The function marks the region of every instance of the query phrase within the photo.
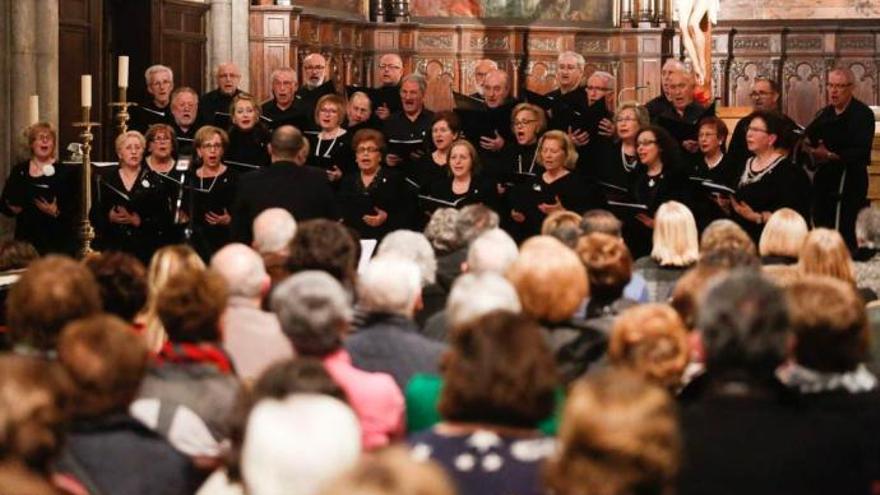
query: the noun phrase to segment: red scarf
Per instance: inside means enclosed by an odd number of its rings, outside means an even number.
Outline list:
[[[166,342],[155,357],[156,363],[199,363],[216,367],[222,374],[229,374],[233,373],[233,367],[229,358],[223,349],[211,343],[176,343]]]

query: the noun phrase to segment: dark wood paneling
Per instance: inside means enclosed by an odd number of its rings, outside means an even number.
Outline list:
[[[206,31],[205,14],[210,6],[178,0],[153,0],[152,12],[155,20],[152,26],[153,37],[152,42],[154,62],[169,65],[175,74],[175,86],[189,86],[200,92],[204,91],[206,52]]]
[[[80,75],[91,74],[93,79],[92,108],[92,119],[101,122],[109,116],[107,105],[108,101],[102,77],[104,64],[103,55],[103,2],[99,0],[59,0],[59,7],[59,87],[59,146],[64,147],[72,141],[79,141],[79,130],[70,126],[74,122],[82,120],[80,93]],[[94,146],[96,158],[101,156],[104,142],[104,129],[98,128],[94,130],[95,138]]]

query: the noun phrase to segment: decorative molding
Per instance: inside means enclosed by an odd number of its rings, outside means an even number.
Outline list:
[[[452,35],[424,35],[420,34],[418,37],[418,44],[420,48],[442,49],[451,50],[453,49],[453,42]]]
[[[528,41],[528,47],[530,50],[541,51],[546,51],[555,52],[559,51],[557,38],[534,38],[530,37]]]
[[[839,46],[839,50],[875,50],[875,40],[873,36],[867,35],[869,36],[847,37],[840,36]]]
[[[610,51],[610,40],[606,38],[599,39],[591,38],[584,39],[580,39],[576,40],[576,51],[580,53],[588,53],[592,54],[599,53],[606,53]]]
[[[769,51],[770,47],[770,39],[766,37],[747,36],[749,37],[736,37],[733,41],[733,49],[752,50],[756,50]]]
[[[486,36],[479,36],[471,37],[469,41],[469,48],[473,50],[510,50],[510,39],[506,36],[500,36],[502,37],[484,35]]]
[[[814,37],[788,37],[786,40],[786,49],[789,50],[812,51],[821,51],[823,47],[822,38],[820,37]]]

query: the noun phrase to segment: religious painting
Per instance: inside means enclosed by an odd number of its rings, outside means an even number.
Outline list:
[[[584,22],[600,24],[610,24],[612,16],[611,2],[607,0],[410,0],[410,14],[416,18],[430,18],[434,20],[456,19],[493,20],[514,20],[526,23],[545,21],[554,22]]]

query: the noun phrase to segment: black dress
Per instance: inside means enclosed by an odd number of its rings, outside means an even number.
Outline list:
[[[351,145],[352,134],[347,131],[333,139],[322,139],[317,131],[315,132],[307,132],[306,135],[310,146],[307,164],[328,171],[334,166],[338,167],[343,173],[343,176],[350,175],[357,172],[354,154]]]
[[[751,169],[752,157],[746,163],[737,188],[736,196],[738,200],[747,204],[756,212],[772,212],[782,208],[787,207],[795,210],[805,218],[809,218],[810,190],[809,180],[803,169],[794,165],[787,157],[781,157],[772,165],[760,173],[753,173]],[[763,224],[757,224],[734,213],[734,220],[741,225],[757,244],[763,229]]]
[[[736,162],[731,155],[725,154],[719,163],[710,169],[704,159],[699,160],[698,164],[689,176],[692,202],[688,206],[694,214],[700,232],[710,223],[715,220],[728,217],[727,215],[713,199],[713,195],[725,195],[727,192],[715,186],[721,186],[732,189],[736,189],[743,170],[744,162]]]
[[[220,215],[228,212],[231,216],[235,192],[236,182],[236,173],[228,166],[225,171],[214,177],[198,177],[194,171],[186,176],[186,191],[184,203],[190,218],[191,232],[190,242],[194,248],[205,261],[209,260],[212,255],[231,240],[231,225],[210,225],[204,217],[209,213]]]
[[[262,123],[258,123],[251,130],[246,131],[234,126],[229,129],[229,145],[225,151],[223,159],[224,163],[232,167],[239,173],[244,173],[264,167],[269,165],[270,161],[267,146],[270,141],[271,137],[268,131]]]
[[[635,169],[638,163],[638,159],[637,155],[626,155],[623,151],[622,146],[619,142],[617,145],[609,148],[607,154],[601,155],[596,166],[596,176],[601,185],[607,188],[609,193],[616,191],[624,193],[627,191],[620,191],[620,189],[627,190],[632,180],[632,173]]]
[[[171,221],[162,225],[157,242],[157,248],[167,245],[183,242],[184,238],[183,226],[177,222],[179,212],[185,211],[183,184],[189,171],[187,170],[176,170],[177,163],[167,172],[162,172],[151,169],[147,164],[145,159],[143,167],[152,171],[154,175],[162,181],[162,192],[165,196],[165,200],[169,206],[169,213]]]
[[[432,153],[426,153],[423,157],[414,163],[412,167],[405,171],[405,178],[409,186],[417,192],[426,192],[428,187],[432,184],[445,178],[449,175],[448,165],[437,163],[434,159]]]
[[[595,208],[601,208],[605,206],[604,197],[597,186],[583,182],[582,177],[570,172],[552,182],[546,182],[543,174],[536,175],[529,180],[515,186],[511,189],[510,200],[511,208],[523,214],[525,219],[511,235],[518,241],[540,233],[542,224],[547,215],[537,207],[541,204],[554,204],[558,199],[564,209],[580,214],[587,210]]]
[[[100,250],[116,250],[131,253],[147,264],[161,241],[163,232],[167,231],[172,221],[164,181],[154,172],[142,166],[130,190],[126,189],[119,172],[119,166],[112,166],[96,174],[95,184],[93,188],[93,202],[90,216],[96,230],[96,239],[95,246]],[[121,207],[140,216],[141,222],[139,226],[125,225],[110,222],[109,213],[115,207]]]
[[[658,175],[650,176],[646,165],[639,163],[633,173],[632,182],[630,190],[635,203],[646,206],[645,210],[632,209],[627,211],[614,210],[623,223],[624,239],[632,254],[634,259],[649,255],[651,251],[653,242],[653,229],[647,227],[635,217],[639,213],[643,213],[649,217],[653,218],[659,206],[668,201],[678,201],[686,205],[691,204],[689,192],[685,182],[686,178],[665,166]]]
[[[360,173],[350,174],[343,179],[338,192],[338,198],[343,217],[343,223],[357,231],[362,239],[374,239],[381,240],[387,233],[409,225],[413,206],[411,202],[412,195],[408,194],[407,187],[399,174],[391,173],[385,167],[381,167],[368,187],[364,185]],[[376,209],[380,209],[386,212],[388,216],[385,222],[377,227],[370,226],[363,221],[363,215],[376,215]]]
[[[54,174],[48,176],[32,177],[29,172],[30,162],[25,160],[14,167],[6,183],[0,202],[0,213],[16,218],[15,239],[28,242],[34,246],[41,255],[52,253],[74,254],[76,247],[75,222],[79,210],[78,169],[60,164],[53,164]],[[38,198],[48,201],[57,200],[59,211],[58,218],[47,215],[37,208],[34,201]],[[13,212],[10,206],[17,206],[22,208],[19,213]]]
[[[497,210],[498,205],[497,196],[494,184],[479,175],[474,175],[471,179],[468,191],[463,194],[457,194],[452,190],[453,177],[447,176],[429,186],[427,190],[427,194],[419,196],[420,208],[428,218],[437,208],[452,208],[459,209],[471,204],[482,204],[490,208]]]

